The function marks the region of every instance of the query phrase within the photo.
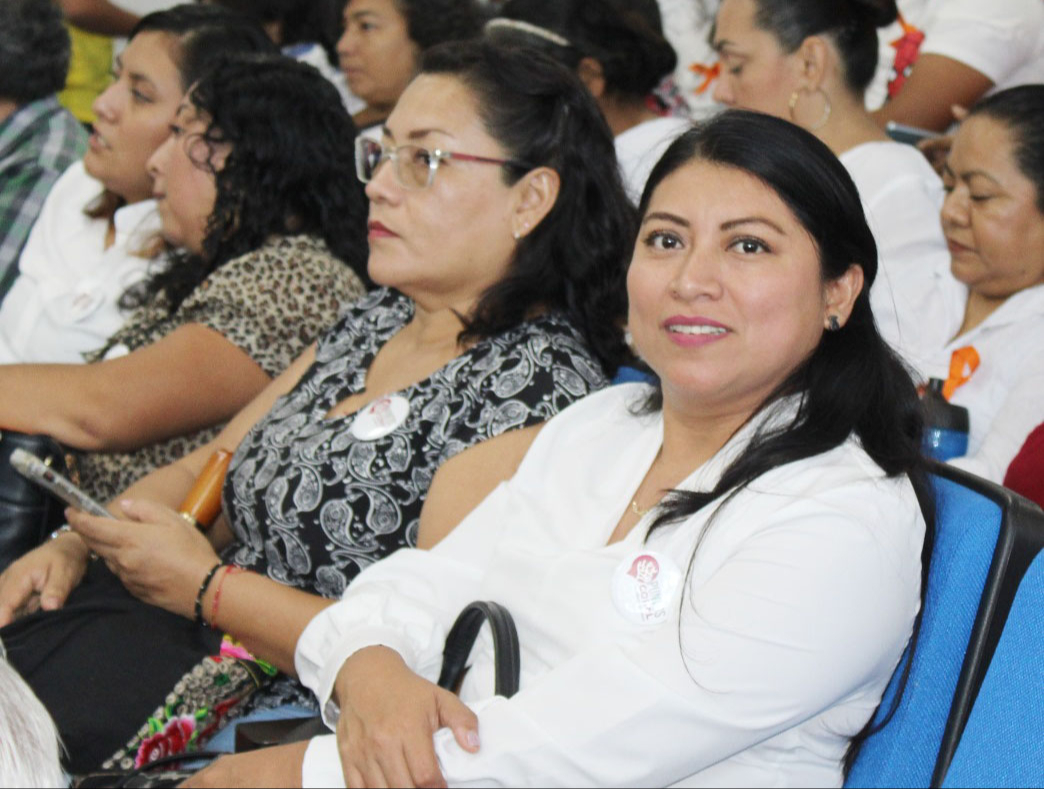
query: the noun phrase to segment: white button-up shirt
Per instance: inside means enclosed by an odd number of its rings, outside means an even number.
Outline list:
[[[83,209],[103,192],[104,187],[85,172],[82,162],[75,163],[61,177],[50,192],[19,260],[19,275],[0,308],[0,363],[83,363],[82,353],[99,349],[126,320],[117,303],[125,290],[145,276],[152,261],[140,254],[157,236],[162,226],[153,199],[120,208],[114,216],[115,242],[105,250],[108,222],[87,217]]]
[[[918,608],[923,521],[909,480],[887,478],[853,440],[823,455],[768,472],[722,509],[693,557],[694,547],[717,504],[646,538],[651,513],[623,541],[606,545],[663,442],[662,416],[635,417],[630,407],[648,391],[643,385],[623,385],[592,395],[548,422],[512,479],[498,487],[450,536],[430,552],[403,550],[359,574],[342,601],[314,618],[297,646],[296,665],[302,681],[317,692],[329,724],[338,716],[330,697],[337,673],[347,657],[367,646],[384,645],[399,651],[414,670],[431,680],[438,676],[445,634],[464,605],[476,600],[496,600],[512,612],[521,641],[521,690],[511,700],[494,696],[492,642],[480,640],[460,696],[478,715],[481,750],[465,753],[447,729],[435,733],[435,749],[449,785],[496,786],[840,786],[844,749],[873,713],[903,650]],[[313,739],[304,762],[304,786],[343,786],[334,737]],[[710,489],[762,419],[756,419],[681,486],[688,489]],[[619,599],[653,600],[645,624],[624,614]],[[652,551],[662,572],[653,578],[634,571]],[[672,575],[682,581],[673,596],[666,582]]]

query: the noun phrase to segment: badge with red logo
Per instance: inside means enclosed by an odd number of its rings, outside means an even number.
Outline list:
[[[612,584],[612,597],[618,612],[626,619],[636,624],[657,625],[667,620],[682,579],[682,573],[670,558],[656,552],[644,551],[631,555],[620,564],[614,573]]]
[[[352,434],[360,441],[375,441],[390,434],[406,421],[410,411],[410,402],[404,397],[400,395],[390,395],[378,399],[360,411],[352,422],[351,429]]]

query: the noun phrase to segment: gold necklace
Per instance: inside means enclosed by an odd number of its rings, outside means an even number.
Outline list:
[[[633,498],[630,507],[633,513],[640,518],[645,517],[656,505],[644,509],[639,507],[637,500],[637,498]]]

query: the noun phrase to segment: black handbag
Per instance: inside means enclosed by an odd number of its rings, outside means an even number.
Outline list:
[[[52,438],[42,435],[33,435],[11,431],[1,431],[0,436],[0,572],[11,563],[43,542],[52,532],[63,524],[65,504],[46,490],[22,476],[10,464],[11,454],[17,449],[22,449],[35,455],[61,474],[67,475],[68,465],[64,449]]]
[[[457,691],[467,669],[467,662],[483,624],[488,621],[492,632],[495,660],[495,694],[510,698],[518,691],[520,677],[520,652],[517,631],[510,613],[502,606],[494,602],[474,602],[467,606],[458,617],[447,636],[443,653],[443,664],[437,685],[452,692]],[[271,721],[241,724],[236,728],[235,751],[241,753],[265,747],[302,741],[329,732],[320,717],[303,719]]]

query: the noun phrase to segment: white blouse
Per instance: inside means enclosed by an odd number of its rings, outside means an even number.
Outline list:
[[[948,57],[974,69],[995,83],[988,94],[1019,85],[1044,82],[1044,3],[1038,0],[900,0],[897,5],[907,21],[925,33],[925,39],[920,50],[921,54],[935,54]],[[885,101],[896,53],[891,44],[903,35],[902,27],[898,23],[879,31],[880,55],[877,73],[865,96],[868,109],[878,109]]]
[[[493,696],[491,641],[480,639],[460,696],[478,715],[481,750],[469,755],[445,729],[435,735],[436,752],[449,785],[755,786],[839,786],[845,745],[872,715],[909,637],[918,603],[923,521],[908,479],[888,479],[853,440],[827,454],[771,471],[721,510],[692,560],[694,546],[715,506],[646,537],[652,514],[619,543],[606,544],[662,444],[662,416],[634,417],[632,408],[649,390],[638,384],[612,387],[572,406],[544,427],[513,479],[501,485],[433,551],[400,551],[359,575],[341,602],[314,618],[297,645],[296,666],[302,681],[316,692],[332,725],[339,712],[329,698],[343,660],[366,646],[385,645],[399,651],[414,670],[433,681],[439,673],[444,637],[460,610],[474,600],[495,600],[513,612],[522,649],[521,691],[511,699]],[[313,739],[304,761],[304,786],[343,786],[334,737]],[[752,420],[720,453],[692,474],[682,487],[709,490],[761,420]]]
[[[103,186],[85,172],[82,162],[76,162],[58,179],[46,200],[19,259],[19,275],[0,307],[0,363],[83,363],[82,353],[98,350],[123,324],[126,317],[118,307],[119,298],[129,286],[143,279],[152,261],[138,253],[155,239],[162,226],[153,199],[120,208],[115,215],[115,242],[105,250],[108,222],[87,217],[83,209],[103,192]]]
[[[885,335],[926,382],[927,378],[947,379],[954,350],[973,345],[982,361],[967,383],[957,389],[950,402],[968,408],[970,420],[969,450],[965,457],[952,460],[952,464],[998,483],[1034,428],[1044,422],[1044,284],[1016,293],[974,330],[956,337],[963,323],[969,289],[952,275],[949,259],[926,270],[909,270],[899,279],[899,335]]]
[[[942,181],[921,153],[912,146],[890,141],[881,141],[861,144],[841,154],[840,159],[858,188],[865,213],[878,246],[879,270],[871,294],[871,305],[878,325],[885,336],[894,336],[898,333],[897,303],[894,292],[896,280],[908,268],[930,269],[941,263],[948,263],[950,256],[940,222],[940,213],[944,197]]]
[[[644,122],[615,137],[615,145],[617,158],[628,196],[635,205],[639,203],[646,183],[653,168],[670,145],[685,131],[693,125],[688,119],[676,117],[663,117]]]

